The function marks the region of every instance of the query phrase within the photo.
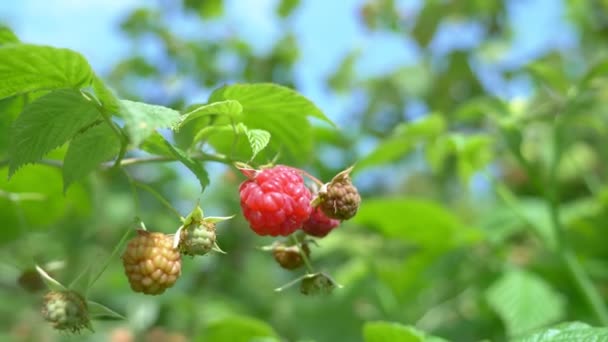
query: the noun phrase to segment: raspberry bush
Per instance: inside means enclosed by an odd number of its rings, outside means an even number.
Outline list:
[[[239,199],[242,215],[255,235],[287,238],[283,242],[276,240],[271,253],[278,266],[292,271],[306,265],[304,273],[277,289],[282,290],[296,284],[309,282],[315,271],[311,260],[310,239],[304,237],[304,231],[320,239],[338,224],[313,207],[313,196],[308,186],[321,186],[321,182],[303,169],[294,166],[267,164],[261,165],[254,159],[265,152],[277,153],[281,143],[301,137],[284,135],[283,130],[287,120],[277,126],[275,118],[260,116],[260,122],[234,121],[237,117],[253,115],[251,96],[270,105],[266,114],[299,105],[298,115],[308,126],[307,115],[331,122],[313,103],[293,90],[274,84],[235,84],[215,89],[208,104],[191,107],[181,113],[171,108],[118,98],[93,71],[81,55],[73,51],[16,42],[0,48],[0,60],[9,61],[17,73],[25,73],[35,69],[36,75],[29,84],[14,80],[13,86],[0,89],[0,97],[19,97],[23,93],[41,91],[37,96],[24,98],[24,105],[18,108],[10,136],[9,179],[15,177],[31,163],[45,163],[43,157],[57,147],[67,143],[67,149],[59,161],[63,175],[63,191],[68,191],[94,171],[109,172],[120,170],[129,185],[134,204],[131,218],[136,220],[136,224],[123,222],[123,237],[105,259],[91,261],[73,281],[78,290],[63,285],[41,268],[36,272],[24,270],[16,282],[24,289],[35,293],[46,280],[54,289],[45,296],[42,315],[55,329],[79,332],[84,326],[93,330],[90,320],[98,317],[89,313],[88,302],[103,315],[122,317],[105,306],[84,298],[94,284],[112,264],[113,256],[120,253],[126,282],[133,292],[145,295],[161,295],[174,286],[185,272],[182,255],[194,257],[207,256],[212,251],[226,253],[218,247],[217,224],[233,217],[205,216],[199,203],[185,218],[163,193],[128,170],[129,166],[151,162],[178,161],[197,177],[201,194],[212,181],[203,162],[216,161],[242,173],[246,178],[240,185],[228,184],[224,188]],[[158,225],[152,218],[155,211],[143,211],[142,190],[168,211],[176,215],[175,220],[164,223],[168,228],[155,232],[147,231],[144,221]],[[210,137],[222,133],[238,147],[239,135],[248,138],[249,159],[239,158],[239,150],[230,156],[222,154],[222,145]],[[168,127],[180,143],[173,143],[156,130]],[[206,124],[209,115],[219,115],[233,118],[229,125],[219,120]],[[349,198],[341,200],[338,193],[332,193],[332,201],[341,201],[353,206]],[[158,155],[150,157],[136,157],[139,151]],[[58,63],[56,68],[46,68],[36,60],[50,64]],[[202,149],[206,144],[217,152],[209,153]],[[311,290],[305,294],[329,293],[329,291]],[[283,97],[283,101],[273,101],[275,96]],[[18,193],[9,198],[19,201]],[[297,143],[291,152],[298,152]],[[30,199],[39,200],[34,193]]]
[[[607,257],[603,243],[607,204],[606,64],[605,1],[294,1],[239,2],[196,0],[123,3],[36,2],[25,0],[2,3],[0,15],[0,282],[0,341],[425,341],[603,341],[608,339]],[[117,31],[103,25],[118,23]]]

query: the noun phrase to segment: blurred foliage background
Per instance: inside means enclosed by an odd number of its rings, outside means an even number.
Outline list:
[[[285,341],[362,341],[365,321],[395,321],[453,341],[506,340],[560,321],[582,321],[594,325],[606,325],[605,299],[608,294],[608,261],[603,236],[608,215],[606,105],[608,86],[605,79],[608,8],[607,1],[435,0],[424,1],[358,0],[355,12],[318,12],[320,22],[343,16],[356,17],[358,34],[370,41],[388,39],[398,44],[363,46],[351,38],[348,51],[317,86],[322,94],[307,91],[299,65],[312,47],[322,60],[324,45],[298,39],[294,23],[303,7],[320,1],[274,0],[271,15],[281,34],[257,38],[267,46],[263,49],[244,38],[238,22],[225,20],[233,7],[220,0],[157,1],[123,14],[118,28],[128,42],[128,54],[103,75],[121,97],[183,109],[200,102],[218,85],[236,82],[275,82],[301,90],[338,124],[337,130],[315,121],[299,155],[281,154],[279,162],[304,168],[326,181],[345,167],[356,163],[354,181],[364,197],[359,214],[321,241],[312,252],[313,263],[345,286],[328,297],[306,297],[293,288],[278,294],[272,290],[297,276],[276,266],[270,255],[256,248],[273,241],[253,235],[239,212],[237,189],[243,178],[228,166],[209,164],[212,185],[199,197],[197,181],[177,164],[144,164],[127,168],[131,176],[155,188],[185,215],[199,198],[207,216],[238,214],[234,220],[218,225],[219,243],[228,254],[184,261],[182,280],[160,297],[147,297],[130,291],[119,260],[115,259],[93,289],[90,297],[127,316],[127,321],[94,323],[97,333],[71,337],[53,333],[37,312],[42,292],[28,292],[17,284],[21,275],[36,264],[56,266],[52,274],[67,283],[82,269],[109,254],[137,214],[151,230],[172,233],[180,223],[150,194],[138,191],[140,206],[136,208],[129,183],[122,172],[103,171],[62,193],[60,171],[48,165],[28,166],[8,182],[6,163],[0,164],[1,318],[2,338],[13,341],[87,340],[92,341],[232,341],[247,340],[249,334],[275,334]],[[18,111],[9,100],[0,102],[0,162],[7,156],[6,132]],[[411,57],[369,73],[360,63],[381,55],[401,55],[404,48]],[[548,22],[521,24],[520,15],[531,22],[546,6],[557,6],[561,27],[540,27]],[[555,38],[542,46],[526,47],[525,37],[539,32]]]

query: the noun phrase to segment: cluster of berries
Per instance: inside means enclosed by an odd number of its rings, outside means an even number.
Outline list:
[[[244,215],[253,231],[259,235],[284,236],[290,235],[299,229],[314,237],[324,237],[335,228],[339,226],[341,221],[350,219],[356,214],[361,200],[358,191],[353,185],[349,176],[351,169],[347,169],[334,177],[329,183],[323,184],[320,190],[315,194],[306,186],[303,176],[304,172],[295,168],[280,165],[275,167],[259,170],[243,169],[242,171],[249,179],[240,185],[240,204]]]
[[[328,183],[320,185],[319,191],[311,191],[305,184],[303,174],[320,183],[302,170],[286,166],[277,166],[258,170],[242,168],[242,172],[248,179],[240,185],[240,202],[243,213],[251,228],[257,235],[288,236],[299,230],[312,237],[323,238],[345,220],[352,218],[357,212],[361,199],[349,176],[351,168],[339,173]],[[206,254],[213,250],[222,252],[216,242],[216,224],[231,217],[204,217],[202,210],[198,205],[183,221],[176,233],[171,235],[157,232],[150,232],[144,229],[137,230],[137,235],[129,241],[122,256],[124,270],[133,291],[151,295],[158,295],[174,285],[180,276],[182,255],[194,256]],[[34,291],[42,288],[42,277],[60,285],[61,290],[53,290],[47,293],[43,300],[42,316],[58,330],[77,332],[84,328],[91,329],[88,305],[89,301],[77,292],[64,287],[54,280],[43,270],[39,269],[25,274],[18,281],[24,288]],[[269,247],[276,261],[284,268],[292,270],[301,266],[310,255],[309,243],[312,239],[308,238],[301,241],[294,239],[292,243],[278,242]],[[327,274],[310,272],[301,277],[301,292],[305,294],[328,293],[336,284]]]
[[[257,235],[287,236],[300,229],[307,234],[314,237],[324,237],[346,220],[356,215],[360,202],[360,195],[349,178],[350,168],[340,173],[314,193],[306,186],[303,176],[305,172],[291,167],[278,165],[273,167],[256,170],[247,167],[239,168],[248,179],[239,186],[240,202],[243,213],[251,228]],[[181,273],[181,255],[204,255],[213,250],[221,251],[217,245],[215,223],[229,218],[221,217],[204,218],[202,210],[198,207],[184,220],[183,224],[173,236],[162,233],[153,233],[143,230],[138,230],[138,235],[129,242],[122,257],[125,272],[133,291],[151,295],[158,295],[174,285]],[[288,269],[298,268],[310,252],[306,242],[295,245],[275,244],[272,249],[274,257],[281,266]]]
[[[306,234],[310,236],[320,238],[324,237],[340,225],[341,221],[351,219],[356,213],[361,201],[360,195],[352,183],[349,175],[352,168],[339,173],[329,183],[321,184],[318,191],[312,191],[305,185],[304,175],[319,183],[322,183],[301,170],[291,167],[279,165],[274,167],[257,170],[242,167],[241,172],[249,179],[240,184],[240,203],[244,216],[249,223],[252,230],[259,235],[282,236],[288,236],[301,229]],[[269,248],[273,253],[275,260],[284,268],[291,270],[302,266],[304,259],[309,256],[310,252],[307,242],[293,244],[275,243]]]
[[[125,273],[133,291],[151,295],[158,295],[174,285],[181,274],[181,255],[191,256],[204,255],[213,250],[222,252],[216,242],[216,223],[229,219],[229,217],[204,217],[202,210],[198,205],[183,221],[182,225],[173,236],[167,234],[142,230],[137,231],[138,235],[129,242],[122,256]]]

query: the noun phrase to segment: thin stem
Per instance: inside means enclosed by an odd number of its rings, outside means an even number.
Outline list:
[[[234,134],[234,138],[232,142],[230,156],[233,158],[236,152],[236,148],[239,140],[239,133],[236,126],[233,118],[231,116],[230,118],[230,123]]]
[[[576,284],[579,290],[584,296],[585,300],[592,310],[601,325],[606,326],[608,325],[608,312],[603,302],[603,298],[599,293],[577,258],[570,250],[563,250],[560,254],[560,256],[565,265]]]
[[[120,150],[117,158],[114,164],[114,167],[119,167],[122,159],[126,153],[127,148],[128,144],[128,138],[120,128],[111,118],[111,114],[100,104],[97,105],[98,109],[102,116],[104,120],[111,128],[119,140],[120,140],[121,144]]]
[[[305,275],[304,275],[292,280],[289,282],[279,287],[274,290],[275,292],[279,292],[283,291],[288,288],[296,284],[301,281],[309,275],[307,274]]]
[[[118,243],[114,248],[110,255],[105,261],[103,265],[96,275],[92,277],[87,286],[87,292],[101,276],[105,271],[109,265],[114,256],[116,255],[132,231],[131,229],[127,229],[121,238]]]
[[[161,162],[173,162],[178,160],[174,158],[166,156],[152,156],[150,157],[126,158],[120,160],[120,166],[131,166],[141,164]],[[202,153],[198,153],[190,156],[191,158],[202,161],[208,161],[221,163],[231,165],[234,161],[227,156],[220,154]],[[63,168],[63,162],[56,160],[43,159],[36,162],[36,163],[52,167],[59,168]],[[108,163],[101,164],[103,168],[112,168],[116,162],[110,162]],[[9,161],[7,160],[0,160],[0,168],[8,165]]]
[[[499,182],[490,174],[486,172],[484,175],[489,182],[493,184],[497,195],[510,210],[521,220],[530,227],[534,227],[533,232],[541,241],[545,238],[541,234],[542,229],[539,228],[536,223],[529,219],[526,215],[522,210],[522,206],[519,202],[517,197],[508,187],[503,184]],[[552,251],[556,246],[549,246]]]
[[[182,218],[181,214],[171,205],[169,201],[164,198],[161,194],[154,189],[148,185],[140,182],[134,181],[134,184],[139,187],[147,191],[151,194],[168,209],[173,213],[181,220]]]
[[[551,225],[557,239],[556,252],[566,268],[587,303],[594,314],[602,325],[608,325],[608,312],[601,296],[593,284],[591,280],[578,260],[575,256],[563,235],[564,231],[560,218],[560,207],[559,184],[557,177],[558,168],[561,155],[561,147],[559,144],[559,138],[558,123],[555,123],[553,130],[553,146],[552,157],[547,182],[543,184],[539,176],[531,166],[518,151],[511,149],[511,151],[532,178],[534,183],[541,191],[545,191],[546,201],[550,215]],[[516,196],[504,185],[498,183],[497,192],[503,201],[519,216],[526,222],[532,226],[534,225],[519,209]]]
[[[140,216],[140,212],[141,208],[138,194],[135,182],[133,178],[131,176],[126,169],[122,168],[121,170],[122,170],[126,177],[129,183],[134,202],[135,207],[135,211],[138,217]]]
[[[304,250],[302,249],[301,244],[296,234],[295,234],[291,236],[292,242],[293,240],[294,245],[296,245],[301,256],[305,264],[308,273],[313,274],[314,270],[310,261]]]
[[[0,190],[0,197],[3,197],[9,199],[9,200],[14,202],[25,201],[38,201],[45,200],[46,198],[45,194],[37,193],[24,192],[20,193],[13,193]]]
[[[564,230],[560,218],[560,201],[559,182],[557,178],[557,173],[561,155],[561,147],[559,144],[559,122],[555,122],[553,129],[552,156],[546,188],[547,205],[550,212],[551,225],[558,239],[559,246],[558,253],[576,285],[598,320],[604,326],[608,325],[608,311],[601,296],[595,287],[592,281],[572,251],[564,236]]]
[[[153,156],[151,157],[126,158],[121,161],[121,166],[130,166],[139,164],[161,162],[169,162],[178,161],[175,158],[166,156]],[[195,154],[190,156],[190,157],[197,160],[206,161],[212,161],[227,164],[231,164],[233,161],[228,157],[224,155],[219,154],[201,153]],[[104,166],[108,166],[106,163]]]
[[[122,160],[121,159],[120,166],[130,166],[140,164],[150,163],[163,162],[169,162],[176,161],[176,159],[171,157],[163,156],[152,156],[152,157],[130,158],[126,158]],[[108,166],[108,163],[103,166]]]
[[[580,174],[583,181],[591,194],[595,196],[599,195],[599,189],[602,188],[600,180],[595,173],[591,172],[586,172],[580,164],[573,155],[569,155],[569,161],[577,170],[578,174]]]
[[[298,172],[307,177],[313,181],[317,184],[322,187],[324,184],[324,183],[309,173],[303,170],[291,167],[290,168]]]

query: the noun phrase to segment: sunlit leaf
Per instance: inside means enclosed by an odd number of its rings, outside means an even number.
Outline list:
[[[277,150],[283,145],[292,156],[301,159],[305,156],[309,156],[312,150],[311,127],[306,117],[315,117],[331,124],[331,122],[316,105],[305,97],[293,90],[282,86],[266,83],[258,84],[236,84],[223,87],[214,91],[210,98],[210,102],[226,100],[237,100],[243,108],[242,122],[250,129],[262,129],[268,131],[274,138],[271,144]]]
[[[236,117],[241,114],[243,109],[241,105],[238,101],[230,100],[215,102],[198,107],[184,114],[180,119],[178,124],[180,127],[192,121],[200,118],[205,116],[214,115],[222,115],[232,117]]]
[[[0,159],[5,159],[8,151],[9,143],[9,139],[11,127],[14,121],[22,111],[26,100],[24,96],[15,96],[17,97],[8,98],[0,100]]]
[[[94,103],[84,98],[79,91],[67,89],[55,91],[41,97],[27,105],[22,113],[15,121],[12,127],[10,139],[10,176],[24,164],[36,162],[46,154],[69,140],[82,129],[101,119],[101,115]]]
[[[251,159],[254,159],[257,154],[261,151],[267,146],[269,142],[271,137],[270,133],[264,130],[256,129],[249,129],[245,132],[248,139],[253,153]]]
[[[132,145],[137,146],[157,129],[162,128],[169,128],[176,124],[181,117],[178,111],[162,106],[125,100],[121,100],[121,115],[125,120],[126,128]]]
[[[0,46],[6,44],[15,43],[19,43],[19,40],[17,36],[8,27],[0,25]]]
[[[60,88],[78,88],[89,85],[93,77],[93,73],[86,59],[81,55],[71,50],[26,44],[8,44],[0,47],[0,99],[37,90],[48,90]]]
[[[105,109],[108,113],[115,114],[119,113],[120,109],[120,101],[113,92],[97,75],[95,75],[92,82],[92,86],[96,96],[99,100]]]

